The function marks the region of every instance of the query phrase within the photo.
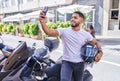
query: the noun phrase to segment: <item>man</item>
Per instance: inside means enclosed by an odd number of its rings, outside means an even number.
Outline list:
[[[95,31],[93,25],[92,27],[92,23],[90,26],[90,30],[89,31],[91,35],[95,38]]]
[[[63,44],[63,56],[62,60],[61,77],[61,81],[71,81],[72,73],[75,80],[76,81],[82,81],[83,74],[84,68],[84,64],[83,59],[82,59],[80,54],[80,50],[82,46],[86,41],[90,41],[98,46],[99,50],[99,52],[95,58],[96,63],[97,62],[101,59],[102,55],[102,52],[100,43],[90,35],[90,33],[80,29],[81,24],[84,22],[84,15],[80,12],[77,11],[73,13],[71,20],[71,27],[67,28],[50,29],[46,24],[45,21],[45,17],[46,19],[44,12],[45,11],[41,11],[40,13],[39,20],[44,31],[47,35],[52,36],[61,36]]]

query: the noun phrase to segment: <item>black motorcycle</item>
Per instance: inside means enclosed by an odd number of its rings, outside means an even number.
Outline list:
[[[2,38],[1,39],[2,34],[0,32],[0,49],[2,54],[0,56],[0,63],[10,55],[13,50],[13,49],[4,44],[4,42]]]
[[[61,63],[61,56],[60,59],[59,58],[57,62],[55,62],[51,59],[49,57],[49,52],[51,52],[57,48],[59,44],[59,40],[58,39],[49,37],[50,38],[46,38],[44,41],[44,47],[40,48],[41,49],[36,49],[33,55],[29,57],[25,64],[23,64],[15,70],[13,71],[2,80],[3,81],[60,81],[60,77]],[[92,76],[89,71],[85,70],[84,75],[84,81],[90,81],[92,80]],[[74,79],[71,80],[74,81]]]
[[[18,46],[12,49],[8,47],[9,46],[2,44],[4,43],[0,43],[4,46],[3,47],[1,50],[3,55],[3,58],[0,59],[0,81],[4,80],[2,79],[4,78],[10,73],[15,70],[23,64],[25,63],[28,58],[29,57],[34,53],[35,47],[34,49],[35,44],[34,42],[32,47],[28,47],[25,41],[19,41],[19,42]]]

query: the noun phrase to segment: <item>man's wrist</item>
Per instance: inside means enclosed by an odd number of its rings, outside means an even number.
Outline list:
[[[40,20],[40,23],[44,23],[46,21],[44,20]]]
[[[98,52],[99,54],[101,51],[102,55],[103,53],[102,49],[99,49]]]

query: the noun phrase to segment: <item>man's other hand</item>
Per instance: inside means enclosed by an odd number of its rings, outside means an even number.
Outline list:
[[[103,54],[104,53],[100,52],[96,55],[95,60],[95,62],[99,62]]]

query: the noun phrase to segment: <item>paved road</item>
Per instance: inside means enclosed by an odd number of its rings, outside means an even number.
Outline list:
[[[93,81],[120,81],[119,74],[120,76],[120,38],[113,38],[115,39],[111,38],[106,38],[108,39],[101,39],[100,41],[102,45],[103,49],[104,55],[102,59],[99,63],[95,64],[91,70],[90,68],[92,75],[93,73],[94,79]]]
[[[102,59],[99,63],[95,64],[94,64],[93,68],[89,68],[94,77],[93,81],[120,81],[119,74],[120,76],[120,38],[110,39],[112,38],[106,38],[108,39],[104,38],[106,39],[99,39],[100,43],[101,42],[104,54],[103,58]],[[22,40],[26,41],[28,46],[32,46],[33,42],[34,42],[38,45],[35,47],[39,48],[43,46],[43,41],[39,40],[35,40],[27,38],[22,37],[22,38],[20,37],[8,35],[3,35],[2,37],[4,41],[4,43],[13,47],[14,47],[19,43],[16,41]],[[52,57],[55,61],[56,60],[61,56],[62,52],[62,44],[60,44],[59,48],[51,53],[51,59]]]

